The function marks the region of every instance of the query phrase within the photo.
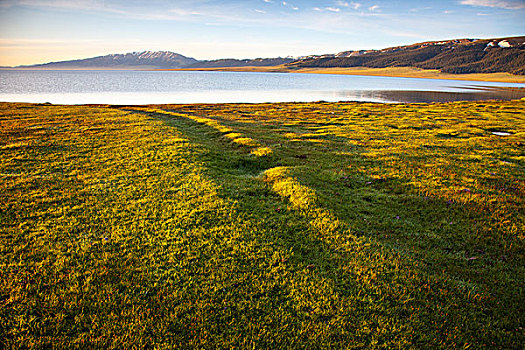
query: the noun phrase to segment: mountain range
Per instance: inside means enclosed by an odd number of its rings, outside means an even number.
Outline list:
[[[113,54],[91,58],[47,63],[28,66],[22,66],[25,68],[38,68],[61,69],[77,69],[81,68],[90,69],[97,68],[128,69],[139,68],[146,69],[179,68],[199,62],[196,59],[187,57],[173,52],[165,51],[159,51],[155,52],[149,51],[135,52],[123,54]]]
[[[506,72],[518,75],[525,75],[525,36],[494,39],[460,39],[426,42],[377,50],[367,50],[345,51],[334,54],[314,55],[295,58],[275,58],[198,60],[168,51],[147,51],[122,54],[114,54],[84,59],[48,63],[29,66],[20,66],[15,68],[62,69],[186,69],[240,67],[257,67],[280,66],[292,71],[303,68],[321,68],[366,67],[375,68],[398,67],[412,67],[424,69],[436,69],[442,72],[456,74]]]
[[[237,59],[199,60],[168,51],[144,51],[121,54],[114,54],[84,59],[46,63],[28,66],[20,66],[16,68],[62,69],[157,69],[204,68],[227,67],[264,66],[273,66],[293,62],[293,58],[268,58],[246,59],[241,60]]]
[[[437,69],[444,73],[458,74],[475,73],[485,73],[506,72],[518,75],[525,75],[525,36],[494,39],[461,39],[442,41],[425,42],[404,46],[393,47],[380,50],[347,51],[332,55],[312,56],[304,57],[288,65],[289,68],[323,68],[364,67],[375,68],[398,67],[412,67],[424,69]]]

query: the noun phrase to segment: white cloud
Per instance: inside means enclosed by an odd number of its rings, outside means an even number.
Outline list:
[[[255,9],[255,13],[256,12],[263,14],[266,14],[266,11],[257,9]]]
[[[361,6],[361,4],[360,3],[352,2],[349,3],[345,1],[337,0],[336,3],[338,6],[345,7],[353,8],[354,10],[358,10]]]
[[[271,0],[263,0],[264,2],[269,3],[273,3],[273,1]]]
[[[94,39],[85,39],[76,41],[61,39],[38,39],[16,38],[0,38],[0,48],[5,49],[9,48],[26,47],[35,47],[55,45],[56,46],[70,46],[73,42],[77,42],[82,44],[93,43],[100,43],[102,40]]]
[[[286,1],[282,1],[282,5],[285,6],[290,7],[291,9],[296,11],[300,8]]]
[[[379,9],[379,6],[378,5],[375,5],[371,6],[367,9],[370,11],[375,11]]]
[[[130,18],[148,20],[174,20],[192,17],[203,14],[199,12],[185,9],[182,7],[178,8],[164,9],[161,11],[145,11],[142,9],[134,9],[130,7],[123,7],[105,0],[0,0],[1,8],[7,9],[14,6],[19,6],[39,8],[47,8],[70,11],[81,11],[105,13]]]
[[[43,0],[0,0],[0,8],[7,8],[15,6],[42,7],[47,7],[67,9],[92,10],[98,10],[104,8],[104,0],[95,0],[91,1],[87,0],[76,0],[72,1],[62,0],[53,0],[49,1]]]
[[[491,7],[507,9],[512,10],[525,9],[525,1],[521,0],[461,0],[460,3],[464,5],[478,6],[483,7]]]
[[[410,12],[422,12],[431,10],[433,11],[435,10],[431,7],[420,7],[418,8],[414,8],[410,9]]]
[[[189,16],[193,15],[193,16],[202,14],[196,11],[190,11],[183,9],[173,8],[175,9],[171,9],[167,11],[169,12],[180,16]]]
[[[328,7],[326,9],[327,11],[336,12],[340,12],[340,8]]]

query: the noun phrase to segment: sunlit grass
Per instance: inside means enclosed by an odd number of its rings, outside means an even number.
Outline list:
[[[97,348],[231,348],[520,348],[524,342],[523,313],[525,199],[525,101],[502,102],[395,105],[360,103],[313,103],[151,106],[147,107],[103,107],[0,104],[0,337],[0,348]]]

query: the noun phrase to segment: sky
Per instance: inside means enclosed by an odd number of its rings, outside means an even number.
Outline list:
[[[190,0],[4,0],[0,0],[0,66],[22,65],[91,57],[109,54],[152,50],[171,51],[199,59],[277,57],[298,56],[364,49],[377,49],[425,41],[461,38],[493,38],[525,35],[525,0],[358,0],[354,1],[334,0]]]

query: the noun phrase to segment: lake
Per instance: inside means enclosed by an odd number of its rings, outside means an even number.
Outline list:
[[[512,99],[525,97],[524,84],[387,77],[315,74],[237,72],[161,71],[90,71],[0,70],[0,102],[23,102],[65,104],[153,104],[176,103],[235,103],[239,102],[256,103],[268,102],[353,101],[386,102],[441,102],[467,100],[502,99]]]

